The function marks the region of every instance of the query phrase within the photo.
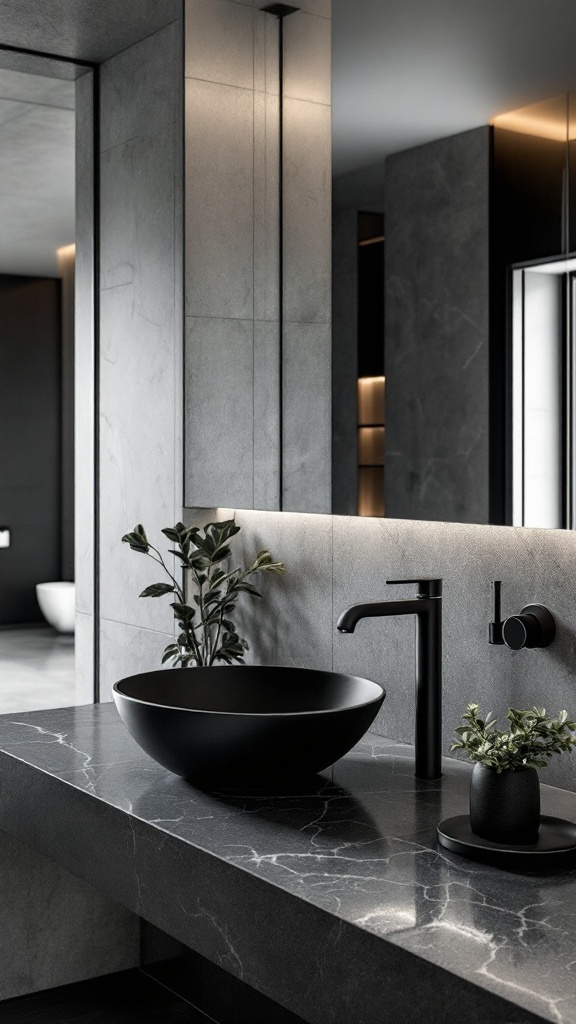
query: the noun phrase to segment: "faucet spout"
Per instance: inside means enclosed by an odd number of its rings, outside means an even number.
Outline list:
[[[418,597],[410,600],[365,603],[351,606],[342,613],[337,621],[337,629],[344,633],[353,633],[358,622],[364,617],[383,617],[412,614],[416,616],[416,696],[415,733],[415,774],[417,778],[431,780],[441,777],[441,735],[442,729],[441,708],[442,684],[442,581],[438,579],[413,581],[388,581],[396,583],[418,583]]]

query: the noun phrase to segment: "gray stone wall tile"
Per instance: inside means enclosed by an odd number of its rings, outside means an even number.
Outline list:
[[[0,833],[0,862],[2,866],[2,885],[0,889],[0,1001],[139,966],[140,933],[138,917],[23,844],[4,833]]]
[[[169,610],[154,601],[138,601],[138,594],[150,581],[152,566],[147,559],[140,559],[121,542],[121,536],[141,521],[152,535],[173,522],[175,513],[174,474],[175,435],[173,414],[176,387],[174,297],[174,223],[175,197],[174,128],[163,133],[108,150],[102,157],[101,179],[103,196],[101,262],[101,325],[100,484],[102,500],[100,586],[102,616],[162,630],[170,620]]]
[[[250,643],[249,659],[253,663],[289,665],[322,669],[331,668],[332,652],[331,601],[332,585],[331,553],[333,520],[327,516],[295,516],[284,513],[264,513],[236,511],[236,522],[242,529],[234,548],[235,557],[252,560],[258,550],[269,549],[276,560],[283,560],[287,569],[286,576],[262,578],[263,601],[244,602],[238,605],[238,625]]]
[[[329,106],[286,98],[284,106],[284,145],[285,159],[284,182],[284,311],[285,320],[301,323],[329,323],[331,303],[331,192],[330,165],[325,156],[330,151],[331,113]]]
[[[245,89],[188,79],[186,83],[186,247],[185,280],[186,311],[189,316],[253,318],[253,220],[254,214],[253,93]]]
[[[75,669],[75,704],[79,705],[92,703],[94,699],[94,616],[77,611],[75,622],[74,649]]]
[[[358,504],[358,351],[357,337],[358,327],[358,300],[357,293],[358,263],[358,214],[356,209],[333,209],[332,284],[333,321],[332,326],[332,511],[344,515],[356,515]]]
[[[280,441],[280,369],[279,324],[271,322],[254,322],[254,487],[253,504],[256,509],[278,510],[280,497],[279,493]]]
[[[129,284],[102,292],[101,299],[101,396],[100,441],[101,458],[100,479],[102,506],[100,537],[100,606],[103,617],[163,631],[171,629],[171,612],[165,601],[139,600],[138,595],[148,585],[163,578],[150,559],[138,555],[121,542],[122,535],[141,522],[156,545],[160,537],[160,529],[174,523],[174,425],[172,413],[174,401],[173,329],[170,323],[162,326],[139,314],[136,285]]]
[[[180,25],[172,25],[106,63],[101,116],[108,134],[101,159],[100,452],[100,537],[101,691],[108,700],[110,683],[129,671],[132,663],[141,669],[155,666],[151,656],[146,662],[149,636],[159,637],[160,651],[174,629],[169,601],[139,600],[139,592],[162,575],[149,559],[137,555],[121,542],[122,535],[142,521],[152,541],[166,549],[160,528],[174,523],[180,514],[182,365],[181,312],[182,283],[179,220],[182,210],[181,182],[182,174],[180,115],[183,109]],[[134,89],[134,81],[142,80],[142,88]],[[81,620],[84,633],[90,625]]]
[[[115,682],[130,675],[161,669],[168,671],[172,670],[168,665],[161,666],[162,653],[166,645],[175,638],[173,632],[160,632],[128,625],[120,621],[112,621],[102,617],[100,624],[101,701],[112,701],[112,687]]]
[[[238,507],[253,507],[254,399],[254,353],[253,324],[252,320],[186,318],[185,378],[186,472],[187,504],[202,507],[227,505],[233,497]]]
[[[284,92],[286,97],[311,101],[327,105],[331,105],[331,22],[328,18],[318,17],[301,10],[284,19]]]
[[[279,39],[278,18],[257,9],[254,16],[254,89],[258,92],[267,92],[278,97],[279,91]]]
[[[163,326],[173,324],[174,290],[174,242],[175,174],[174,129],[170,127],[156,136],[134,141],[104,152],[101,162],[101,188],[103,198],[101,216],[101,290],[128,285],[133,287],[135,300],[134,315],[136,320]]]
[[[254,320],[279,320],[279,191],[279,125],[278,98],[265,92],[254,93],[254,312]]]
[[[236,511],[245,556],[267,546],[276,558],[284,560],[289,571],[277,587],[267,589],[264,608],[243,610],[241,622],[252,645],[251,660],[261,664],[298,664],[361,675],[384,684],[388,695],[372,730],[396,740],[413,742],[414,714],[415,625],[413,617],[362,619],[351,636],[337,633],[335,624],[342,610],[354,603],[413,597],[415,587],[386,586],[386,580],[438,575],[444,579],[443,687],[444,707],[443,751],[448,754],[454,730],[467,703],[474,699],[503,720],[508,707],[545,706],[551,714],[565,708],[573,715],[576,711],[574,683],[576,660],[576,539],[571,532],[264,512]],[[557,638],[549,649],[512,652],[507,647],[488,645],[488,625],[492,618],[491,583],[495,578],[503,581],[503,610],[506,615],[518,612],[526,603],[544,603],[556,617]],[[556,757],[540,777],[547,783],[576,791],[576,756]],[[228,508],[184,511],[187,523],[196,525],[235,514]],[[268,606],[274,614],[268,623]]]
[[[331,334],[329,326],[321,324],[298,324],[286,323],[284,327],[283,362],[283,427],[284,442],[283,465],[283,508],[287,511],[297,511],[304,508],[311,512],[326,513],[331,510]]]
[[[481,128],[395,155],[387,160],[386,193],[386,252],[385,309],[387,422],[386,427],[386,512],[390,517],[474,523],[488,523],[488,361],[489,307],[488,284],[488,232],[490,128]],[[454,387],[454,373],[458,373],[458,387]]]
[[[173,23],[102,64],[100,69],[101,109],[100,143],[102,151],[133,139],[154,135],[175,122],[179,84],[175,75],[173,55],[177,53],[180,46],[181,28],[180,23]]]
[[[573,683],[576,648],[575,584],[576,546],[572,535],[564,532],[402,521],[335,518],[334,523],[334,624],[343,608],[358,601],[373,601],[412,596],[414,587],[387,587],[384,580],[436,576],[444,577],[444,750],[447,754],[455,727],[469,700],[503,717],[509,706],[545,705],[554,714],[563,707],[572,712],[576,706]],[[334,664],[337,669],[354,671],[383,683],[388,692],[376,730],[407,742],[413,739],[414,693],[414,621],[408,619],[367,619],[359,623],[353,636],[334,634]],[[503,579],[504,614],[517,613],[526,603],[543,603],[550,608],[557,620],[558,638],[550,649],[513,652],[506,647],[488,645],[488,625],[491,620],[491,581]],[[550,784],[576,789],[576,766],[573,758],[558,758],[543,775]]]
[[[185,8],[186,30],[185,76],[191,78],[250,89],[254,87],[253,34],[254,13],[252,9],[228,0],[186,0]]]

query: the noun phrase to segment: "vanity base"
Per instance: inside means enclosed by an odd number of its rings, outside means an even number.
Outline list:
[[[537,843],[529,845],[517,845],[499,844],[482,838],[474,833],[471,828],[469,815],[459,815],[445,820],[438,825],[437,834],[439,843],[452,852],[464,857],[492,865],[510,871],[535,873],[567,870],[576,867],[576,824],[561,818],[543,815],[540,820],[540,829]]]

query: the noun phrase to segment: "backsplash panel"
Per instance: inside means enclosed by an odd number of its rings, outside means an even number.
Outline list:
[[[576,710],[576,535],[569,532],[300,514],[236,511],[236,519],[243,531],[236,540],[236,553],[248,558],[265,546],[288,565],[286,577],[263,580],[264,601],[239,604],[237,620],[252,645],[247,660],[258,663],[298,665],[344,671],[374,679],[385,686],[388,695],[373,730],[406,743],[413,740],[414,698],[414,619],[364,619],[352,635],[338,635],[335,626],[338,616],[350,603],[412,597],[409,587],[387,587],[386,580],[438,575],[444,578],[443,721],[443,752],[448,753],[454,729],[468,701],[474,700],[503,717],[509,706],[544,705],[552,713],[564,708],[572,715]],[[549,607],[556,619],[557,637],[550,649],[514,651],[488,644],[488,627],[492,613],[491,581],[503,580],[503,614],[517,613],[527,603],[541,603]],[[576,791],[576,755],[563,755],[541,774],[546,783]],[[222,510],[185,510],[186,522],[199,524],[234,513]]]

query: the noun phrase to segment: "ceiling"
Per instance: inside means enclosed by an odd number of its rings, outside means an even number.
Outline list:
[[[57,276],[56,249],[74,241],[75,130],[74,83],[0,69],[0,273],[40,276]]]
[[[335,175],[381,162],[388,154],[489,123],[494,116],[576,88],[576,0],[333,0],[333,150]]]
[[[182,0],[0,0],[0,45],[15,47],[93,63],[101,62],[179,18],[182,10]]]
[[[74,79],[83,73],[83,68],[57,61],[48,62],[10,51],[14,48],[90,63],[100,63],[182,16],[182,0],[0,0],[0,273],[46,276],[58,275],[56,249],[74,241],[75,115],[74,110]]]

